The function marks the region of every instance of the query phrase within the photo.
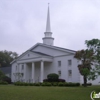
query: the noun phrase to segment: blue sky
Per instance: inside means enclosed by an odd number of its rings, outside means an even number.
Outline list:
[[[0,0],[0,50],[16,51],[19,55],[37,43],[42,43],[42,39],[44,36],[44,34],[46,27],[47,12],[48,2],[50,3],[50,12],[51,26],[51,30],[53,33],[53,37],[55,38],[54,43],[55,46],[57,46],[69,49],[76,50],[84,49],[86,47],[84,43],[85,43],[85,40],[89,40],[95,38],[100,38],[100,0]]]

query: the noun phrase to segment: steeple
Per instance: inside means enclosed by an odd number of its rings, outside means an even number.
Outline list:
[[[49,6],[49,2],[48,4],[48,8],[47,17],[46,28],[46,32],[44,32],[45,36],[45,37],[41,39],[43,39],[43,43],[49,45],[53,45],[54,38],[52,38],[52,34],[50,24],[50,15]]]
[[[50,18],[49,9],[49,4],[48,2],[48,6],[47,19],[46,28],[46,32],[51,32],[50,22]]]

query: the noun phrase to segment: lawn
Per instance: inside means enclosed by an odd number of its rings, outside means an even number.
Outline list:
[[[93,86],[85,88],[83,87],[45,87],[39,86],[41,87],[31,86],[22,86],[6,85],[0,85],[0,100],[91,100],[90,97],[90,96],[91,91],[95,90],[97,93],[100,92],[100,86]],[[100,99],[95,99],[98,100]]]

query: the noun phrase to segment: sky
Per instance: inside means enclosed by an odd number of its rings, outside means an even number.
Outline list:
[[[0,51],[2,50],[6,50],[10,51],[17,52],[19,55],[27,50],[33,46],[37,43],[43,43],[42,39],[44,36],[44,32],[46,31],[46,27],[47,13],[48,3],[50,3],[49,8],[50,6],[50,16],[51,30],[53,34],[53,38],[55,38],[54,42],[54,46],[57,46],[73,50],[79,50],[84,49],[86,48],[85,41],[86,40],[90,40],[94,38],[100,38],[100,0],[0,0]]]

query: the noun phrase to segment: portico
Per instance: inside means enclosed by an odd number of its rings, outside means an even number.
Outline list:
[[[48,73],[46,70],[49,69],[50,66],[48,66],[52,64],[52,58],[50,57],[43,57],[41,58],[36,58],[35,60],[35,57],[33,61],[33,59],[28,60],[30,59],[26,60],[26,59],[18,61],[17,60],[18,69],[16,71],[16,75],[18,73],[22,75],[21,77],[19,76],[17,76],[17,80],[16,81],[18,81],[18,80],[21,81],[34,83],[37,82],[43,82],[43,79],[46,78],[46,77]]]

